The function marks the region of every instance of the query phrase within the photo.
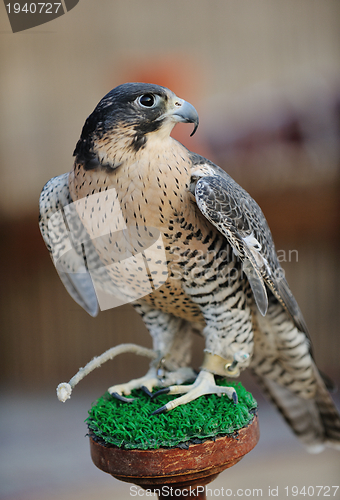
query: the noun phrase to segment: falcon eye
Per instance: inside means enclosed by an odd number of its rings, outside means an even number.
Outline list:
[[[155,96],[151,94],[144,94],[138,98],[138,101],[141,106],[144,107],[150,108],[154,106],[156,101],[155,98]]]

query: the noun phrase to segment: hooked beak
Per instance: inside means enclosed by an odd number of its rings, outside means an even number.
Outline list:
[[[182,99],[176,98],[174,105],[174,109],[168,114],[171,114],[173,119],[177,122],[192,123],[194,124],[194,129],[190,136],[193,136],[197,129],[199,124],[199,119],[198,114],[195,108],[188,102]]]

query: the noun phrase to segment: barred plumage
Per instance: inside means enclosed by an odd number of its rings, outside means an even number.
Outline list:
[[[340,447],[340,418],[313,360],[307,327],[279,264],[271,234],[265,218],[255,201],[221,169],[208,160],[190,152],[168,134],[178,121],[198,123],[198,116],[193,107],[161,86],[135,83],[123,85],[110,92],[87,119],[75,151],[75,164],[72,172],[51,180],[44,188],[40,199],[41,232],[67,289],[76,301],[92,315],[96,314],[98,307],[92,280],[104,292],[134,300],[134,307],[141,315],[153,338],[154,349],[159,353],[158,362],[153,361],[146,377],[109,389],[115,392],[129,394],[132,388],[144,385],[150,390],[157,384],[177,384],[194,375],[190,367],[191,332],[199,333],[205,337],[205,359],[195,385],[174,404],[184,404],[200,395],[218,391],[206,373],[237,377],[241,370],[250,366],[261,386],[277,406],[295,433],[310,450],[315,451],[326,445]],[[75,208],[70,219],[68,206],[72,201]],[[228,389],[226,394],[235,400],[235,391]],[[73,239],[68,238],[68,232],[77,233]],[[146,254],[150,245],[154,253]],[[175,385],[170,391],[179,392]]]

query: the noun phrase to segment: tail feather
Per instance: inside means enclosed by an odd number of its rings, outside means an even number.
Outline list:
[[[317,373],[317,391],[315,400],[320,416],[324,428],[325,444],[340,450],[340,415],[319,373]]]
[[[304,399],[293,393],[287,388],[259,374],[255,375],[260,386],[269,399],[274,403],[290,427],[310,453],[317,453],[323,450],[326,446],[333,447],[340,450],[340,416],[328,391],[317,369],[315,367],[315,373],[317,380],[317,389],[315,398],[311,399]]]

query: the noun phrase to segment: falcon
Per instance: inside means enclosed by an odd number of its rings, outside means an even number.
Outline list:
[[[93,317],[98,313],[98,289],[108,294],[126,296],[143,319],[153,339],[153,349],[157,354],[145,376],[120,385],[110,387],[109,392],[127,402],[132,389],[143,387],[148,391],[161,386],[161,392],[181,395],[155,412],[167,411],[205,394],[218,393],[238,402],[234,388],[216,386],[215,376],[236,377],[247,367],[252,371],[262,388],[309,451],[318,452],[326,446],[340,447],[340,416],[329,394],[331,382],[319,372],[314,362],[307,326],[278,261],[270,229],[259,206],[226,172],[210,161],[190,151],[169,135],[177,122],[192,123],[196,132],[199,121],[195,108],[163,86],[141,83],[126,83],[115,88],[102,99],[86,121],[74,152],[74,165],[72,171],[52,179],[44,186],[40,198],[40,230],[64,285],[73,298]],[[203,335],[205,342],[203,363],[197,376],[190,367],[190,349],[194,333]],[[148,254],[146,249],[154,245],[161,252]],[[194,376],[194,383],[181,385]],[[135,265],[123,264],[129,260]]]

